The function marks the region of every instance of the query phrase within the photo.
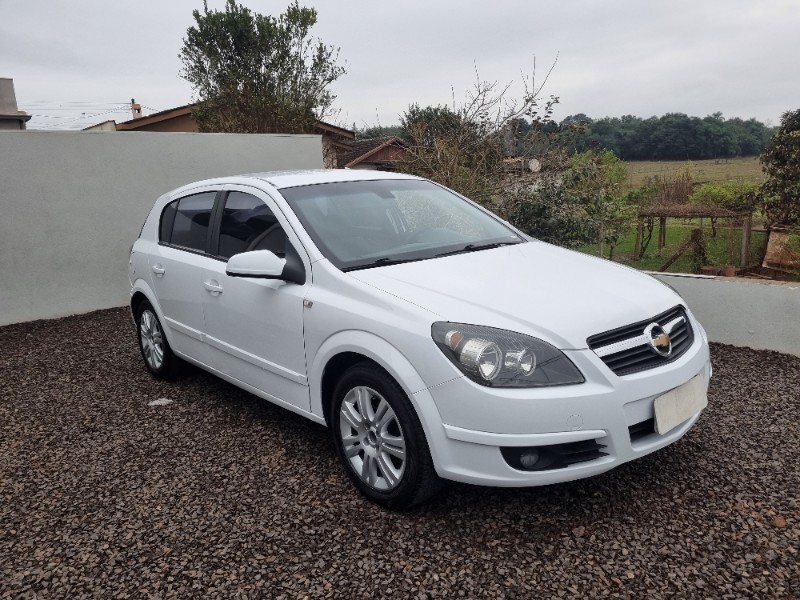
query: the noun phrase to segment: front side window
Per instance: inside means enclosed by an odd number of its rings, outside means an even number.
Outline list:
[[[219,247],[216,253],[219,257],[227,259],[236,254],[256,250],[270,250],[282,258],[285,253],[286,235],[274,214],[262,200],[252,195],[242,192],[234,191],[229,193],[226,199],[220,224]]]
[[[432,258],[462,251],[471,251],[491,246],[519,243],[526,241],[501,221],[442,187],[427,181],[417,180],[377,180],[321,184],[282,189],[281,192],[323,254],[340,269],[347,270]]]
[[[206,192],[181,198],[168,204],[162,213],[159,235],[160,242],[196,251],[206,252],[209,229],[216,192]]]

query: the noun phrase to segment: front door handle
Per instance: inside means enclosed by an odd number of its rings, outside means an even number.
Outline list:
[[[216,281],[214,280],[208,280],[203,283],[206,290],[210,292],[213,295],[218,295],[222,293],[223,289],[221,285]]]
[[[155,276],[161,277],[165,274],[165,269],[161,264],[157,263],[157,264],[151,266],[151,268],[152,272],[157,275]]]

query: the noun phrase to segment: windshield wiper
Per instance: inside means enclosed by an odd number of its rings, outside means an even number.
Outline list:
[[[423,260],[423,258],[413,258],[397,259],[389,257],[383,257],[370,262],[343,268],[342,271],[346,272],[350,271],[366,269],[376,267],[386,266]]]
[[[497,248],[503,246],[519,244],[522,241],[510,241],[506,242],[498,242],[482,244],[473,244],[471,243],[461,248],[454,250],[437,254],[436,257],[441,257],[458,254],[478,251]]]
[[[472,252],[496,248],[498,247],[522,243],[521,239],[520,241],[516,241],[496,242],[483,244],[469,244],[456,250],[450,251],[429,256],[410,258],[401,258],[383,257],[367,263],[346,267],[342,269],[345,272],[406,263],[424,260],[457,254]]]

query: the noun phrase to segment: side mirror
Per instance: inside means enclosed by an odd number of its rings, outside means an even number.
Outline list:
[[[234,255],[228,260],[226,268],[226,274],[230,276],[270,279],[284,279],[283,274],[286,263],[286,259],[281,259],[272,252],[268,250],[255,250]]]

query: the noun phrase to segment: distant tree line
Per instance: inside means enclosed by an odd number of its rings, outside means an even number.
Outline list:
[[[776,129],[752,118],[745,120],[738,118],[725,119],[720,112],[703,118],[691,117],[681,113],[671,113],[658,117],[643,118],[634,116],[591,118],[582,113],[566,117],[562,121],[532,122],[523,118],[514,119],[507,124],[505,151],[508,156],[523,156],[530,151],[529,137],[534,136],[539,138],[543,135],[556,140],[572,152],[579,153],[591,150],[610,150],[622,160],[694,160],[757,156],[764,151]],[[402,124],[391,126],[368,126],[356,129],[357,138],[362,139],[392,135],[407,136],[407,128]]]
[[[366,126],[362,128],[358,128],[354,123],[353,128],[356,134],[356,139],[370,139],[382,137],[397,136],[403,136],[405,132],[404,128],[400,125],[388,126],[375,125],[373,126]]]
[[[671,113],[658,117],[642,118],[633,116],[607,117],[594,120],[583,114],[568,116],[557,125],[560,132],[569,132],[571,148],[576,152],[598,149],[610,150],[623,160],[696,160],[759,155],[766,147],[775,130],[752,118],[747,120],[739,118],[726,119],[718,112],[703,118],[691,117],[681,113]]]

